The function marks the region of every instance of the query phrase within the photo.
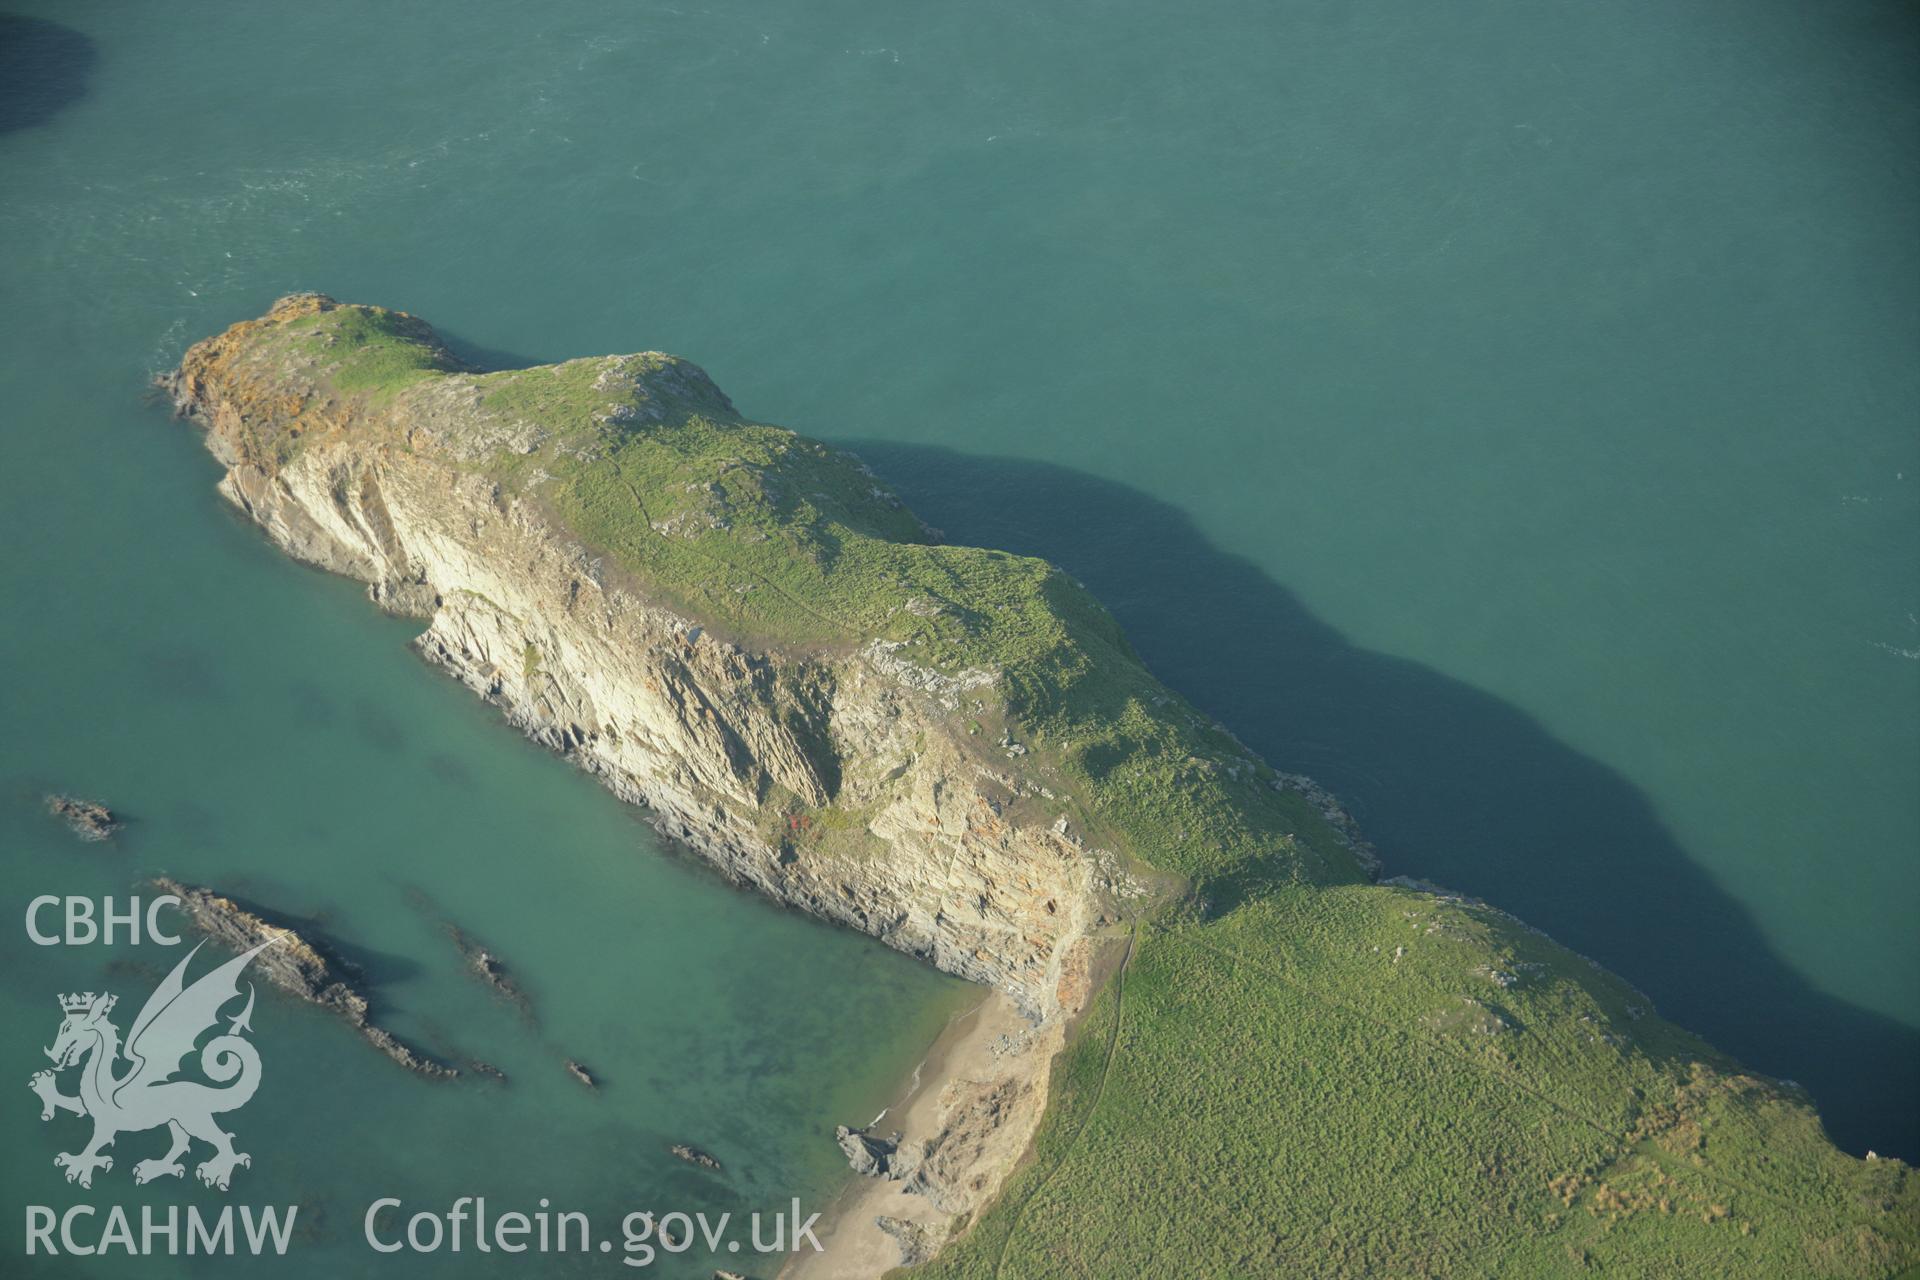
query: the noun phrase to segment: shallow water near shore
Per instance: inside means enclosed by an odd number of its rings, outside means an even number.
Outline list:
[[[1389,864],[1488,897],[1635,981],[1667,1012],[1760,1070],[1805,1081],[1843,1144],[1919,1156],[1920,612],[1911,560],[1920,522],[1915,20],[1900,4],[1380,4],[980,6],[703,4],[266,6],[197,2],[30,4],[0,28],[0,114],[0,535],[0,904],[15,922],[32,894],[115,894],[160,869],[317,921],[367,967],[396,1032],[506,1069],[509,1087],[413,1081],[328,1018],[272,999],[256,1012],[268,1083],[233,1125],[256,1158],[230,1200],[305,1205],[286,1275],[398,1273],[359,1243],[359,1213],[378,1195],[436,1208],[465,1193],[512,1207],[763,1209],[830,1199],[844,1179],[830,1126],[878,1109],[968,991],[906,958],[730,890],[418,660],[354,587],[291,564],[223,507],[195,436],[141,399],[189,343],[304,287],[413,310],[496,363],[657,347],[701,362],[747,413],[858,446],[952,537],[1054,556],[1108,600],[1156,671],[1281,766],[1318,775],[1349,799]],[[145,992],[171,951],[38,948],[0,926],[9,1062],[23,1085],[57,1025],[60,990]],[[221,1202],[198,1186],[131,1189],[132,1150],[83,1197],[50,1164],[76,1137],[18,1089],[0,1116],[7,1204]],[[535,997],[531,1027],[461,972],[445,920],[498,950]],[[109,847],[78,846],[38,809],[49,788],[103,798],[137,820]],[[441,1255],[406,1266],[513,1274],[505,1259]],[[662,1156],[679,1139],[721,1156],[720,1178]],[[563,1075],[566,1056],[607,1077],[597,1097]],[[0,1254],[19,1258],[21,1219],[7,1212]]]
[[[363,1213],[380,1196],[443,1214],[460,1195],[484,1196],[492,1212],[578,1209],[617,1243],[623,1215],[638,1208],[736,1215],[826,1205],[845,1175],[831,1126],[871,1116],[971,989],[879,946],[730,888],[688,856],[674,854],[599,786],[494,722],[489,711],[408,654],[405,628],[369,616],[357,590],[281,563],[237,522],[214,522],[211,535],[234,553],[227,570],[265,574],[253,606],[198,614],[193,632],[150,631],[129,672],[99,671],[115,644],[82,654],[73,681],[12,702],[30,724],[91,717],[93,736],[64,749],[47,741],[9,743],[0,829],[10,853],[4,884],[20,905],[41,891],[122,900],[139,874],[156,871],[219,887],[314,929],[368,973],[380,1023],[445,1062],[488,1061],[509,1079],[425,1082],[389,1063],[337,1018],[264,992],[253,1019],[264,1065],[260,1095],[225,1121],[254,1160],[226,1197],[193,1184],[132,1187],[131,1165],[164,1149],[161,1133],[122,1134],[90,1193],[63,1184],[50,1157],[83,1141],[82,1123],[65,1115],[43,1126],[25,1089],[1,1122],[10,1153],[0,1184],[15,1205],[299,1205],[299,1233],[286,1265],[305,1275],[354,1274],[378,1261],[360,1241]],[[121,1027],[186,947],[37,948],[15,927],[0,938],[19,1086],[37,1068],[59,1022],[57,992],[112,990],[122,995]],[[132,820],[109,844],[81,845],[40,810],[40,792],[54,780],[112,797]],[[497,953],[529,996],[529,1017],[466,973],[450,924]],[[98,732],[107,712],[72,695],[117,679],[119,703],[162,737]],[[476,1258],[413,1258],[407,1272],[524,1274],[513,1258]],[[253,637],[230,663],[201,648],[202,626]],[[715,1263],[701,1252],[655,1262],[649,1273],[707,1276]],[[725,1170],[707,1173],[667,1154],[677,1141],[714,1153]],[[592,1255],[545,1260],[543,1275],[609,1265]],[[592,1093],[565,1074],[566,1059],[582,1061],[602,1082]],[[405,1216],[385,1220],[383,1239],[399,1239]],[[138,1274],[172,1274],[165,1264],[137,1261]]]

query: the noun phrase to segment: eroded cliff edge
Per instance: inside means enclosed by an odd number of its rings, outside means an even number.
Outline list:
[[[1744,1074],[1656,1018],[1634,992],[1484,905],[1370,881],[1373,859],[1334,803],[1304,780],[1277,773],[1147,674],[1098,603],[1044,561],[939,543],[856,458],[742,417],[699,368],[656,352],[495,373],[465,368],[416,318],[303,294],[192,348],[169,383],[227,470],[220,489],[296,558],[364,581],[382,608],[427,620],[418,649],[736,879],[1007,993],[1038,1025],[1023,1060],[1025,1105],[999,1117],[993,1158],[959,1161],[929,1197],[966,1222],[1000,1192],[1008,1136],[1027,1144],[1067,1022],[1088,1014],[1062,1097],[1106,1039],[1094,1105],[1141,1090],[1125,1171],[1163,1216],[1193,1197],[1189,1143],[1243,1196],[1294,1148],[1235,1136],[1287,1123],[1285,1093],[1327,1063],[1299,1058],[1302,1010],[1266,1007],[1291,982],[1380,1043],[1312,1051],[1353,1056],[1310,1119],[1360,1152],[1410,1091],[1432,1090],[1441,1119],[1491,1172],[1376,1171],[1346,1192],[1381,1218],[1351,1249],[1361,1271],[1404,1264],[1403,1255],[1478,1257],[1502,1240],[1553,1240],[1558,1258],[1672,1256],[1679,1238],[1754,1274],[1779,1271],[1778,1248],[1836,1274],[1872,1274],[1913,1253],[1914,1196],[1897,1161],[1866,1169],[1831,1150],[1793,1089]],[[1034,1168],[941,1264],[965,1274],[989,1248],[998,1271],[1033,1193],[1087,1176],[1085,1223],[1053,1230],[1112,1235],[1084,1117],[1055,1115]],[[1753,1185],[1748,1161],[1724,1176],[1688,1145],[1709,1117],[1736,1150],[1792,1136],[1793,1177],[1773,1174],[1749,1209],[1726,1187]],[[1294,1248],[1326,1269],[1325,1245],[1265,1223],[1214,1229],[1196,1212],[1186,1264],[1204,1263],[1212,1237],[1263,1236],[1274,1267]],[[1813,1219],[1759,1231],[1759,1206],[1808,1181],[1823,1188]],[[1117,985],[1090,1010],[1100,974],[1138,950],[1124,1048]],[[1454,1226],[1410,1227],[1439,1187]],[[979,1081],[948,1110],[974,1114],[1001,1082]],[[1513,1086],[1466,1102],[1454,1073]],[[1450,1188],[1455,1176],[1485,1190],[1497,1213]],[[1249,961],[1271,969],[1239,995]],[[1248,1266],[1243,1242],[1221,1264]]]

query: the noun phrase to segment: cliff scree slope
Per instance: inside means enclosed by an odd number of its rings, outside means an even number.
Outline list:
[[[1305,779],[1278,773],[1145,671],[1104,609],[1045,561],[941,543],[852,455],[743,417],[699,368],[655,352],[504,371],[467,368],[415,317],[304,293],[191,348],[168,385],[227,471],[219,488],[294,557],[365,582],[381,607],[425,620],[418,651],[498,706],[510,722],[593,773],[732,878],[1007,993],[1035,1023],[1023,1066],[954,1100],[951,1125],[908,1138],[949,1237],[924,1272],[944,1276],[1880,1276],[1920,1262],[1920,1192],[1900,1161],[1852,1159],[1829,1145],[1803,1092],[1747,1072],[1659,1017],[1635,990],[1496,909],[1407,879],[1375,883],[1373,856],[1334,801]]]

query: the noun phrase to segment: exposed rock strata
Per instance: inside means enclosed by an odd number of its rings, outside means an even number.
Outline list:
[[[414,1048],[371,1020],[371,1000],[357,985],[361,979],[353,966],[339,957],[327,943],[262,916],[209,889],[186,885],[165,876],[150,881],[153,890],[178,897],[191,928],[236,953],[278,936],[282,941],[260,953],[253,964],[274,985],[305,1001],[337,1013],[358,1029],[365,1039],[393,1061],[415,1073],[435,1079],[453,1078],[459,1072]]]

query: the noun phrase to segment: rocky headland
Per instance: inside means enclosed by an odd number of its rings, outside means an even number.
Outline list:
[[[1656,1017],[1629,987],[1483,903],[1374,880],[1376,858],[1331,795],[1269,765],[1147,673],[1108,614],[1072,579],[1044,561],[943,543],[852,455],[743,417],[702,370],[653,352],[493,373],[464,366],[419,319],[303,293],[192,348],[165,385],[225,469],[219,490],[294,558],[363,581],[380,608],[422,620],[417,650],[737,881],[994,988],[1005,1005],[992,1041],[971,1045],[883,1151],[853,1133],[848,1155],[900,1176],[871,1184],[898,1198],[835,1234],[877,1233],[888,1251],[853,1247],[817,1274],[864,1274],[932,1255],[935,1274],[994,1275],[1023,1249],[1054,1258],[1100,1240],[1101,1274],[1196,1274],[1567,1273],[1598,1264],[1649,1276],[1677,1260],[1698,1275],[1880,1274],[1920,1258],[1919,1192],[1897,1160],[1865,1164],[1832,1150],[1803,1094],[1745,1071]]]

